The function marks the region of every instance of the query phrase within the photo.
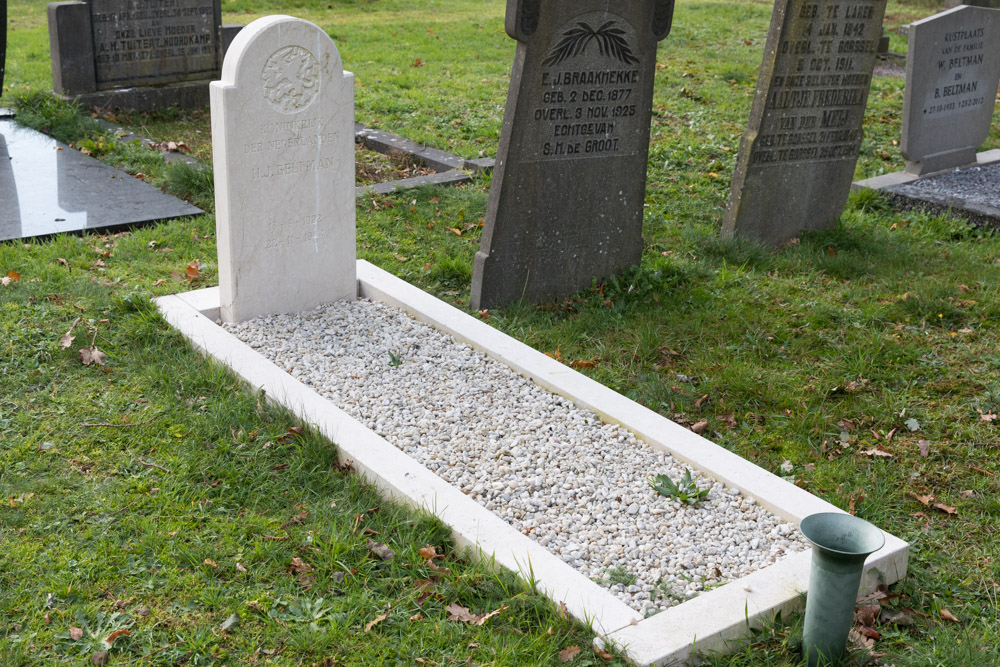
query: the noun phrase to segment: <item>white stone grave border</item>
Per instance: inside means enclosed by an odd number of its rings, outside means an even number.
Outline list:
[[[259,389],[337,444],[339,459],[351,461],[355,469],[388,496],[435,515],[451,528],[459,547],[470,547],[478,557],[521,574],[552,600],[563,603],[574,617],[590,625],[599,638],[617,646],[637,665],[685,665],[692,653],[727,652],[754,627],[773,618],[777,612],[802,608],[808,584],[810,551],[793,554],[777,563],[645,619],[619,599],[409,457],[325,399],[218,326],[219,288],[208,288],[155,299],[165,319],[201,351],[228,367],[255,389]],[[357,260],[358,295],[398,307],[506,365],[544,387],[598,413],[606,422],[620,424],[637,436],[726,485],[736,487],[779,516],[797,524],[810,513],[841,510],[547,356],[363,260]],[[867,560],[862,590],[896,582],[906,574],[908,544],[886,532],[886,545]]]

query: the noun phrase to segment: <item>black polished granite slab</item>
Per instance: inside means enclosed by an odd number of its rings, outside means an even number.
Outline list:
[[[70,232],[113,229],[204,213],[201,209],[162,192],[155,187],[102,163],[43,134],[19,125],[11,118],[0,117],[0,241]]]

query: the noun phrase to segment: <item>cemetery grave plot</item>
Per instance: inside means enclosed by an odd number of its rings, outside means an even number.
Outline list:
[[[431,337],[449,336],[456,355],[450,362],[424,355],[436,344],[413,338],[419,324],[407,319],[364,323],[360,334],[373,348],[370,365],[353,366],[330,390],[351,398],[367,377],[371,382],[367,403],[377,411],[359,420],[293,376],[219,326],[220,305],[218,287],[157,299],[168,321],[198,347],[336,442],[339,456],[391,496],[433,512],[453,529],[458,544],[536,581],[538,589],[564,605],[575,617],[590,622],[601,637],[621,647],[636,664],[672,664],[689,656],[696,637],[698,651],[726,651],[753,625],[781,610],[799,609],[808,586],[809,550],[794,552],[795,530],[788,526],[815,512],[836,511],[833,506],[515,340],[363,261],[357,262],[358,296],[400,308],[437,330]],[[408,391],[431,398],[424,408],[402,403],[377,377],[394,376],[402,387],[426,366],[444,366],[447,384],[466,374],[481,389],[484,379],[471,372],[487,365],[454,340],[465,343],[522,376],[507,392],[495,389],[498,422],[489,421],[485,433],[450,434],[448,444],[421,441],[420,429],[442,428],[433,424],[463,419],[453,401],[413,381]],[[761,564],[785,548],[786,558],[733,580],[684,581],[691,564],[711,572],[729,554],[693,551],[692,526],[683,522],[712,507],[713,497],[729,510],[766,511],[776,517],[758,538],[757,548],[767,552]],[[659,519],[680,520],[673,545],[689,544],[655,583],[625,583],[631,576],[618,568],[633,550],[653,552],[666,537],[639,532],[624,536],[620,559],[613,546],[564,541],[543,512],[530,513],[532,495],[543,490],[558,465],[565,505],[553,504],[560,516],[585,522],[599,543],[604,519],[657,532]],[[572,424],[586,421],[589,409],[604,422],[610,444],[592,443],[561,454],[557,444],[546,466],[527,454],[534,438],[520,431],[506,443],[492,435],[519,423],[501,411],[530,397],[549,392],[554,405]],[[675,476],[683,466],[707,477],[702,486],[712,487],[706,506],[690,508],[654,496],[644,477],[661,470]],[[319,351],[287,349],[285,363],[303,377],[325,364],[320,355],[340,361],[353,352],[328,341],[329,331],[343,324],[317,323],[301,336]],[[896,581],[905,574],[908,545],[887,533],[886,547],[868,560],[863,589]],[[528,460],[527,487],[518,490],[506,479],[486,481],[475,476],[483,467],[515,466],[522,456]],[[321,310],[271,319],[277,333],[258,335],[272,348],[287,343],[293,323],[323,317]],[[421,452],[437,475],[375,432],[388,431],[394,404],[407,448]],[[643,462],[638,479],[615,479],[608,461],[622,458],[631,447]],[[613,482],[594,492],[592,507],[569,494],[594,469]],[[486,459],[475,471],[456,446],[463,438]],[[745,515],[732,525],[733,536],[761,528]],[[563,439],[538,414],[533,419],[550,440]],[[331,307],[344,313],[369,307],[348,301]],[[620,485],[622,502],[608,497],[608,489]],[[486,400],[486,395],[466,392],[465,401]],[[509,525],[501,516],[524,511]],[[720,528],[720,541],[726,544],[730,528]],[[528,504],[503,501],[504,494]],[[388,340],[395,328],[402,338]],[[651,511],[658,507],[665,511],[657,518]]]
[[[705,499],[692,505],[656,494],[647,478],[660,473],[679,481],[688,469],[665,452],[658,452],[619,426],[604,423],[593,411],[577,409],[572,403],[541,388],[501,364],[385,304],[362,300],[335,302],[304,313],[263,317],[224,326],[237,338],[489,510],[642,613],[654,613],[709,589],[773,564],[780,557],[809,547],[793,525],[766,511],[737,490],[707,479],[700,484],[711,491]]]
[[[720,650],[764,616],[800,605],[809,557],[792,526],[807,515],[836,508],[364,261],[356,261],[353,143],[353,83],[331,39],[314,25],[285,15],[256,20],[234,40],[220,81],[211,85],[219,286],[157,300],[168,321],[201,348],[335,442],[341,458],[393,496],[434,513],[451,528],[457,542],[499,566],[523,573],[542,591],[643,665],[687,658],[696,639],[701,650]],[[679,480],[689,467],[704,476],[705,497],[694,507],[659,498],[645,479],[658,471]],[[897,581],[905,572],[907,544],[887,535],[887,546],[871,558],[864,586]],[[262,350],[286,348],[279,366],[229,332],[240,332]],[[296,73],[277,85],[269,73],[285,63]],[[342,323],[353,320],[347,334],[337,332]],[[429,159],[452,159],[427,150]],[[285,346],[293,330],[303,334]],[[362,140],[381,140],[374,131]]]
[[[0,240],[50,236],[58,233],[118,229],[204,213],[201,209],[162,192],[157,188],[103,163],[32,129],[20,126],[11,118],[0,118]]]
[[[355,181],[357,186],[365,186],[428,175],[437,172],[424,166],[413,158],[412,154],[396,150],[385,153],[367,148],[362,144],[358,144],[355,150]]]
[[[380,186],[375,191],[380,193],[419,186],[425,182],[441,184],[457,184],[471,180],[474,174],[492,169],[492,158],[468,160],[457,155],[429,148],[396,135],[355,124],[356,184],[361,195],[366,188]],[[103,114],[98,122],[118,140],[123,142],[138,141],[152,149],[164,152],[164,159],[184,159],[193,164],[211,162],[211,138],[210,115],[202,110],[195,110],[185,115],[185,143],[172,142],[166,128],[174,132],[175,124],[134,114],[122,117],[118,114]],[[130,127],[137,127],[145,136],[134,133],[117,124],[126,121]],[[373,135],[380,137],[378,141],[370,140]],[[171,143],[177,148],[168,148]]]
[[[939,173],[897,184],[889,185],[882,190],[895,205],[905,209],[914,208],[961,216],[980,227],[1000,230],[1000,151],[991,151],[982,155],[992,155],[999,160]]]
[[[989,136],[1000,78],[1000,57],[988,48],[1000,38],[1000,11],[983,7],[958,6],[908,25],[909,45],[906,62],[906,81],[901,132],[900,151],[907,161],[904,171],[882,175],[855,183],[852,187],[880,189],[898,206],[960,215],[975,224],[996,229],[1000,223],[1000,150],[977,152]]]

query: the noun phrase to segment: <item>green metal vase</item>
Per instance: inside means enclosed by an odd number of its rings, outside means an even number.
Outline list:
[[[885,539],[883,532],[866,521],[844,513],[829,512],[810,515],[801,522],[800,531],[814,545],[806,607],[803,637],[803,653],[810,667],[835,664],[844,655],[865,559],[884,545]]]

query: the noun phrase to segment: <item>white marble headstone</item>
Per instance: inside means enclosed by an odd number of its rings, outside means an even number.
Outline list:
[[[1000,10],[980,7],[960,6],[910,24],[900,152],[908,161],[905,171],[918,175],[976,163],[976,150],[988,138],[1000,77]]]
[[[343,71],[340,56],[331,38],[313,23],[286,16],[270,16],[256,20],[239,33],[226,54],[221,80],[210,84],[221,311],[224,322],[240,321],[263,315],[299,311],[344,298],[357,298],[356,278],[353,74]]]

